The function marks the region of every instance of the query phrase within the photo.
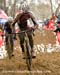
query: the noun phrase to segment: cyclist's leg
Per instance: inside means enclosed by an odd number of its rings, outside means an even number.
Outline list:
[[[16,35],[17,34],[13,34],[13,39],[16,40],[17,40]]]
[[[33,44],[34,46],[33,38],[31,34],[28,34],[29,41],[32,51],[33,49]]]
[[[5,47],[7,51],[9,58],[10,56],[10,49],[9,42],[9,38],[10,37],[6,36],[5,43]]]
[[[14,36],[10,35],[10,53],[13,57],[13,48],[14,44],[13,41],[13,37]]]
[[[5,47],[7,51],[9,58],[11,58],[13,53],[13,40],[11,34],[10,36],[6,36],[5,43],[6,43],[6,47]]]
[[[32,53],[32,57],[35,58],[36,56],[36,55],[33,48],[34,44],[32,33],[33,32],[28,32],[29,43],[30,43]]]
[[[29,40],[30,45],[32,50],[33,50],[34,41],[33,40],[32,31],[31,31],[27,32],[27,33]]]
[[[22,49],[22,53],[24,53],[24,40],[25,34],[23,33],[19,34],[18,35],[19,39],[21,48]]]
[[[5,42],[5,48],[7,51],[8,54],[9,45],[8,47],[9,44],[8,43],[8,37],[6,35]]]

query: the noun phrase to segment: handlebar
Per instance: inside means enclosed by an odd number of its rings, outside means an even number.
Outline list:
[[[31,31],[34,32],[36,30],[33,28],[28,29],[23,31],[17,32],[19,33],[14,32],[6,34],[0,35],[3,36],[11,35],[15,34],[19,34]]]
[[[10,34],[18,34],[27,32],[32,31],[34,32],[36,30],[33,28],[29,28],[31,29],[24,30],[17,33],[13,32]]]

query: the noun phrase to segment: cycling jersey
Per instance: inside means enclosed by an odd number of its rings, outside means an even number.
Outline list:
[[[14,20],[13,27],[17,21],[18,24],[20,29],[23,30],[28,29],[26,28],[28,27],[27,20],[31,18],[32,21],[34,25],[38,25],[37,24],[34,17],[33,16],[30,12],[24,12],[22,13],[17,15],[17,16]]]
[[[12,30],[10,26],[12,25],[8,22],[6,22],[4,26],[5,31],[9,33],[10,35],[12,32]]]

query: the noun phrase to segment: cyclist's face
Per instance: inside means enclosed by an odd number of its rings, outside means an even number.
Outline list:
[[[23,10],[20,10],[20,13],[23,13]]]

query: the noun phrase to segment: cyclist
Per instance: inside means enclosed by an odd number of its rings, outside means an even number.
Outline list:
[[[12,24],[13,26],[13,30],[14,32],[14,27],[16,22],[17,22],[19,27],[20,31],[24,31],[25,30],[30,29],[30,28],[27,23],[27,20],[31,19],[34,25],[34,29],[38,27],[37,23],[36,22],[35,17],[31,14],[33,13],[29,12],[29,6],[27,4],[26,6],[22,6],[22,7],[19,13],[15,18]],[[33,41],[32,32],[30,31],[31,32],[27,32],[28,38],[29,38],[29,42],[31,47],[32,53],[32,57],[35,58],[36,56],[33,49],[34,42]],[[20,35],[19,33],[20,45],[22,49],[22,53],[24,54],[24,37],[25,37],[24,33],[21,33]]]
[[[8,20],[5,24],[4,27],[4,31],[5,33],[3,34],[6,34],[5,42],[6,44],[6,48],[9,58],[10,59],[13,55],[14,57],[13,52],[13,36],[12,35],[8,35],[12,33],[12,28],[11,24],[12,22],[12,18],[8,18]],[[10,41],[10,45],[9,43]]]

